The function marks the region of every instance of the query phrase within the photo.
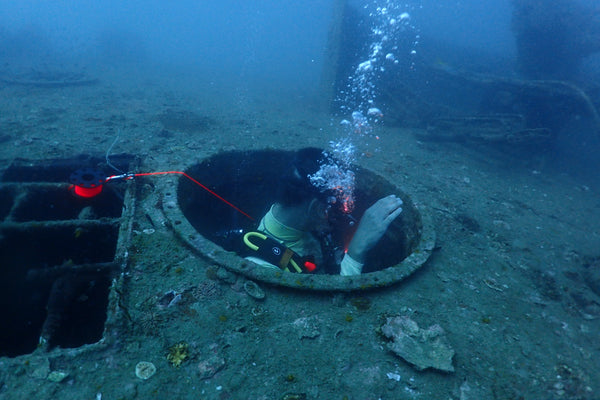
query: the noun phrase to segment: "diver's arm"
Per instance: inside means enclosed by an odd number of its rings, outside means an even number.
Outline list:
[[[367,209],[362,217],[358,227],[348,248],[347,256],[357,263],[363,264],[368,251],[381,239],[392,222],[402,211],[402,200],[398,197],[394,195],[390,195],[379,200],[369,208]]]
[[[362,271],[363,264],[355,260],[350,256],[346,253],[343,258],[340,267],[340,275],[345,276],[360,275]]]

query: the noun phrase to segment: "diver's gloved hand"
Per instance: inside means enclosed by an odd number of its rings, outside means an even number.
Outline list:
[[[368,251],[381,239],[392,222],[402,211],[402,200],[398,197],[394,195],[390,195],[379,200],[366,210],[360,221],[359,225],[348,248],[348,255],[360,263],[364,263]]]

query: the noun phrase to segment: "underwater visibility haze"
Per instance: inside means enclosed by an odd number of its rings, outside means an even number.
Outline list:
[[[600,4],[591,0],[460,0],[155,1],[0,0],[0,304],[0,399],[148,399],[600,399],[600,224]],[[317,168],[303,177],[317,193],[330,193],[323,214],[334,228],[316,235],[323,256],[340,262],[364,214],[379,198],[396,194],[398,217],[369,253],[361,275],[269,271],[237,255],[241,230],[253,231],[281,192],[281,180],[300,150],[309,146],[327,151]]]

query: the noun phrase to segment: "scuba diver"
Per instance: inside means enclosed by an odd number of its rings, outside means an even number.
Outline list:
[[[320,149],[311,147],[299,150],[279,183],[279,192],[277,198],[259,224],[256,231],[246,233],[243,239],[247,247],[246,258],[264,267],[277,268],[294,273],[309,273],[318,272],[348,276],[361,274],[369,250],[382,238],[389,226],[402,212],[402,200],[394,194],[381,198],[365,211],[359,223],[355,226],[355,221],[349,214],[353,206],[354,175],[350,170],[346,170],[328,153]],[[332,235],[334,225],[339,226],[341,220],[346,228],[356,228],[346,250],[341,246],[336,247]]]

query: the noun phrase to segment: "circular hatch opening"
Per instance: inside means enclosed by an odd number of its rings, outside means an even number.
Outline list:
[[[367,208],[380,198],[393,193],[403,200],[403,211],[391,225],[385,235],[369,254],[362,275],[347,277],[324,274],[298,274],[262,267],[240,257],[235,252],[237,241],[233,241],[231,233],[238,230],[250,231],[254,230],[275,199],[279,175],[288,165],[294,156],[294,152],[278,150],[259,150],[255,151],[218,153],[190,167],[184,172],[254,218],[252,220],[183,176],[176,181],[177,189],[165,188],[163,206],[165,213],[175,230],[183,240],[202,255],[232,271],[260,281],[298,288],[317,290],[352,290],[386,286],[402,280],[424,264],[431,253],[435,242],[435,236],[430,222],[414,204],[408,195],[379,175],[358,166],[352,168],[356,175],[355,206],[352,216],[358,221]],[[339,230],[335,236],[342,247],[349,238],[344,231],[348,231],[348,224],[341,223],[334,229]]]

